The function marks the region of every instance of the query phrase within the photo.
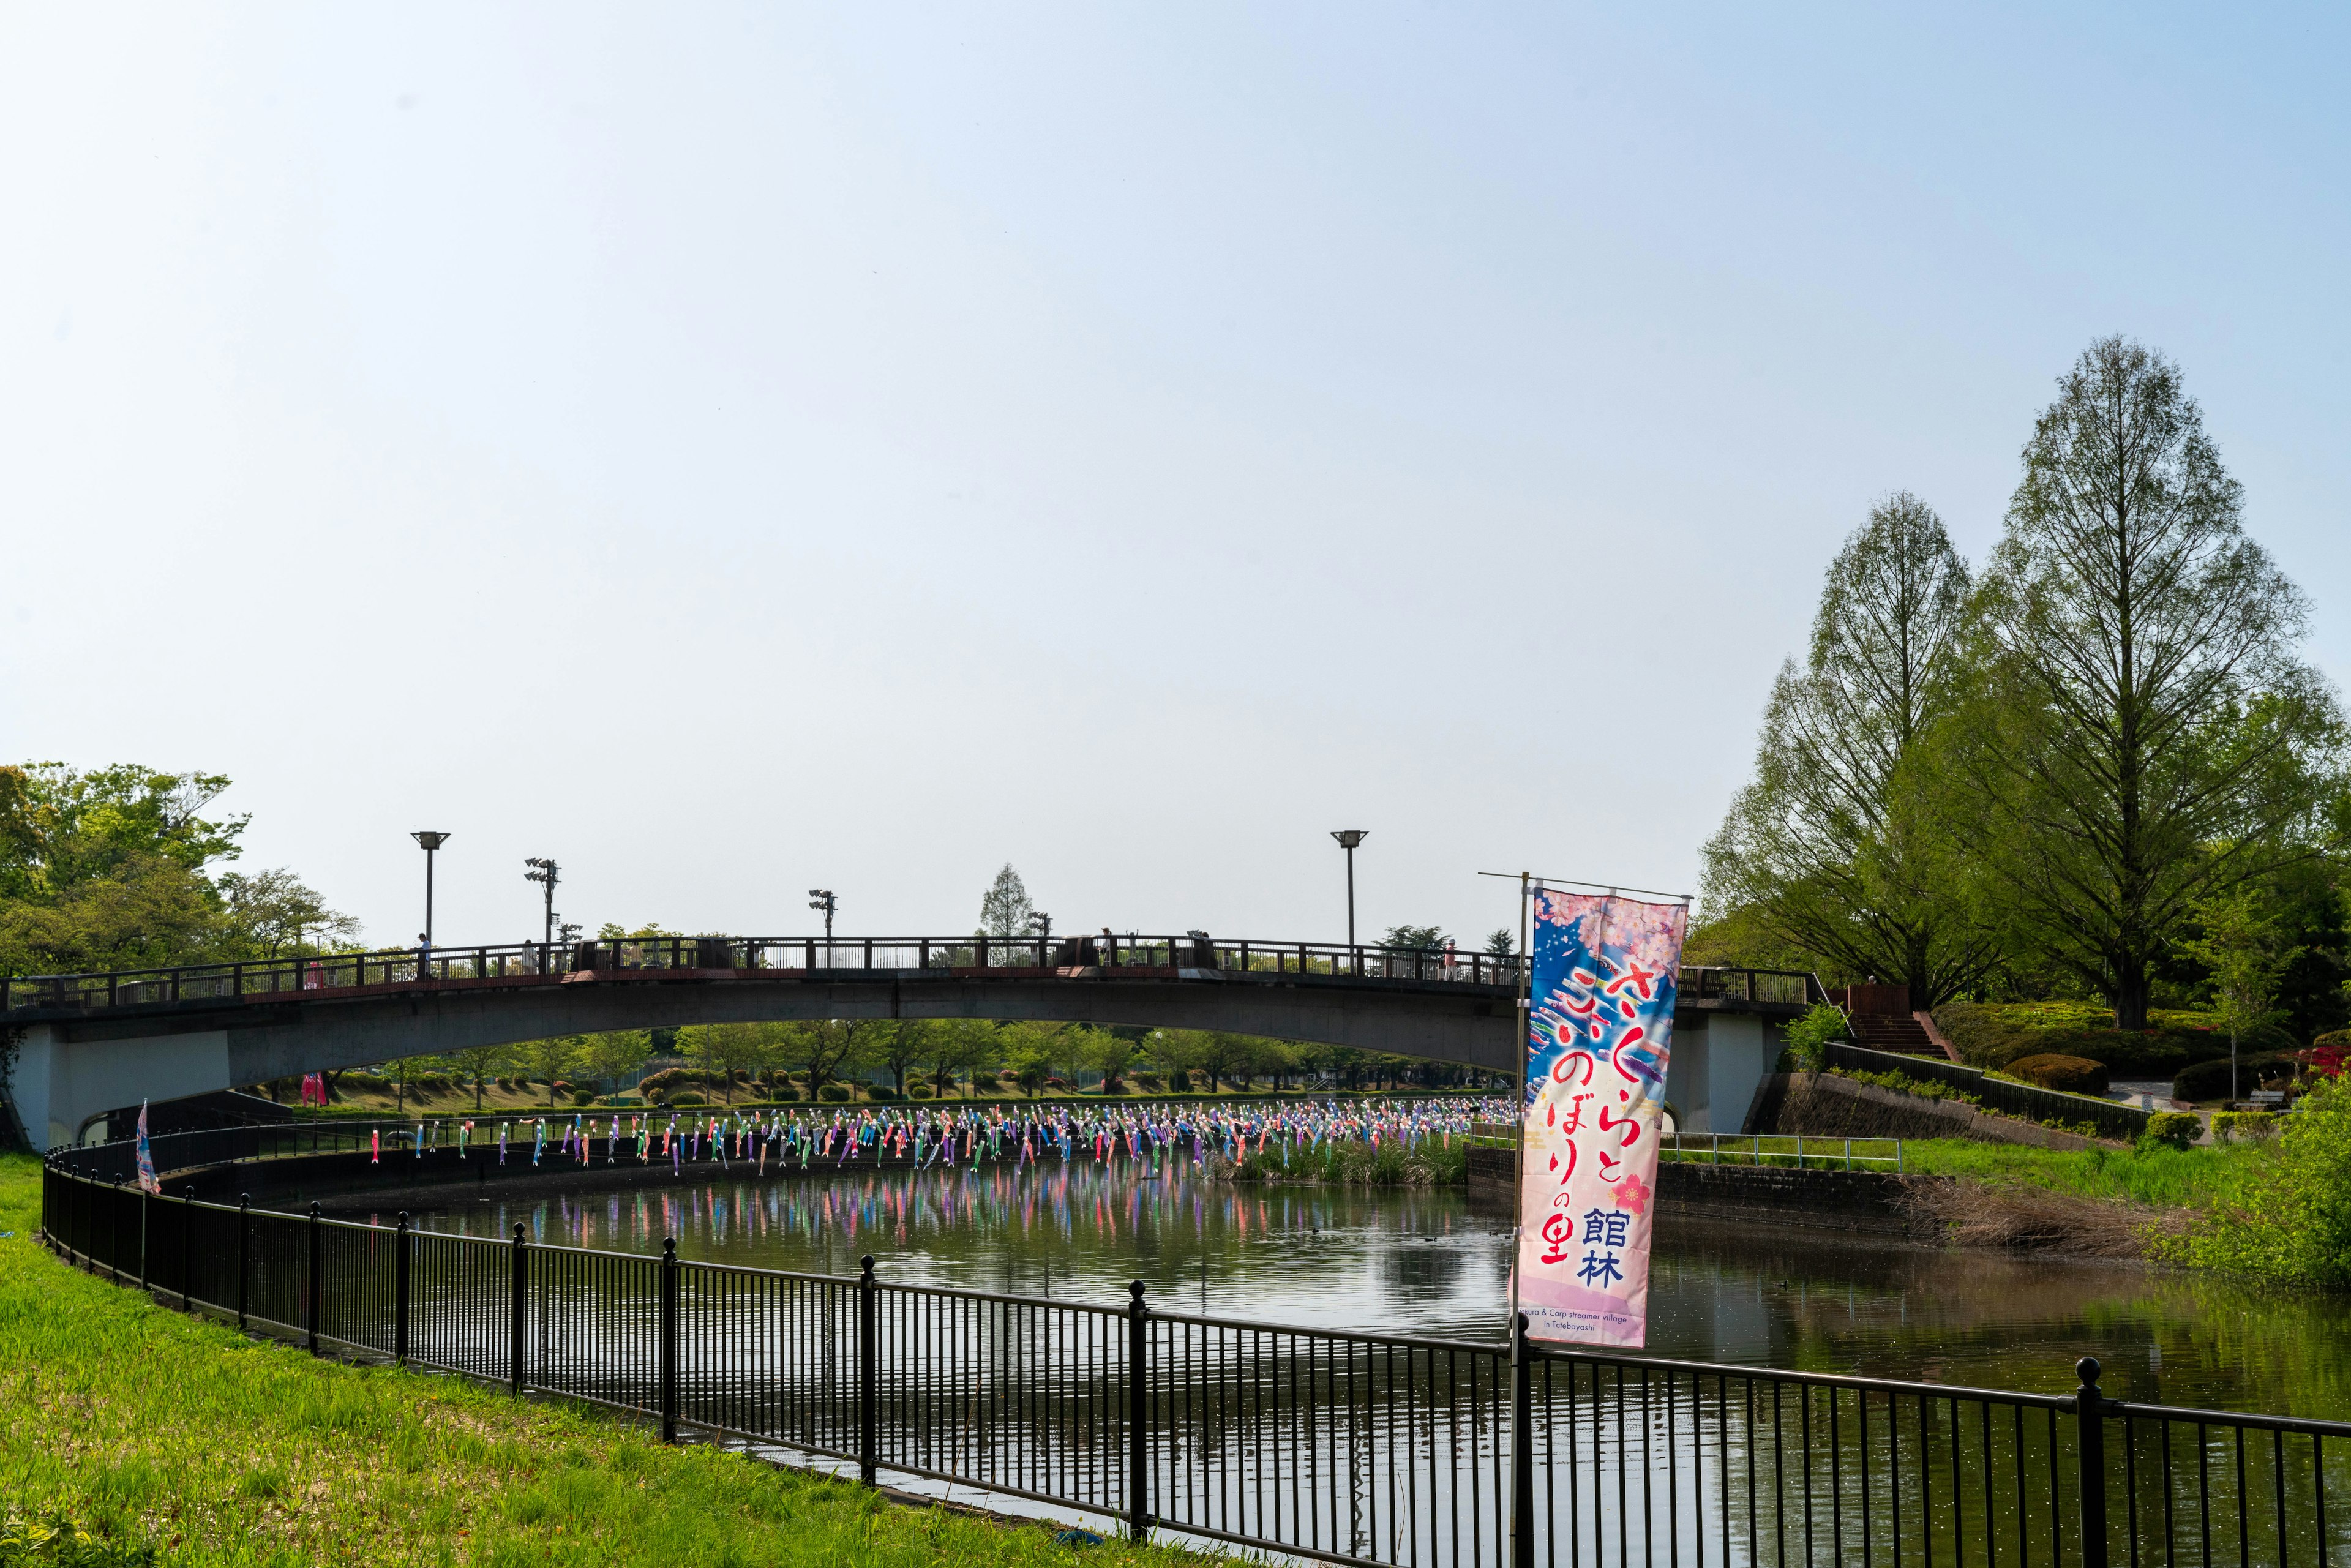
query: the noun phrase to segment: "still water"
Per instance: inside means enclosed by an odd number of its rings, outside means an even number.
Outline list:
[[[682,1257],[798,1271],[852,1274],[867,1251],[890,1281],[1113,1303],[1140,1278],[1157,1309],[1302,1325],[1488,1341],[1501,1338],[1508,1269],[1508,1215],[1454,1192],[1232,1185],[1186,1172],[1137,1178],[1122,1167],[891,1171],[601,1185],[592,1172],[496,1189],[413,1213],[429,1228],[503,1239],[518,1221],[540,1242],[651,1254],[674,1234]],[[1664,1215],[1652,1270],[1651,1354],[2047,1392],[2070,1391],[2078,1357],[2099,1356],[2108,1395],[2137,1400],[2340,1418],[2351,1414],[2351,1331],[2341,1298],[2287,1293],[2167,1270],[1914,1246],[1881,1238]]]

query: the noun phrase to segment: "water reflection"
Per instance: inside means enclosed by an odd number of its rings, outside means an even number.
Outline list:
[[[903,1282],[1117,1302],[1138,1277],[1160,1309],[1325,1327],[1488,1340],[1499,1337],[1507,1282],[1508,1216],[1451,1192],[1232,1186],[1184,1171],[1137,1178],[1124,1166],[904,1170],[598,1186],[592,1176],[517,1184],[417,1216],[428,1228],[501,1238],[519,1220],[538,1241],[646,1253],[674,1234],[683,1257],[844,1275],[870,1250],[884,1278]],[[2351,1415],[2351,1335],[2335,1301],[2164,1270],[1915,1247],[1879,1238],[1665,1216],[1653,1264],[1650,1351],[1663,1356],[2048,1391],[2070,1390],[2078,1356],[2099,1356],[2108,1394],[2139,1400],[2337,1417]]]

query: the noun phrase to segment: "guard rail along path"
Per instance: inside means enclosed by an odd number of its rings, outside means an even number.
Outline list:
[[[2103,1397],[2088,1358],[2071,1393],[2001,1391],[1458,1340],[1334,1333],[1155,1311],[1137,1283],[1126,1301],[1092,1304],[895,1284],[873,1268],[837,1278],[653,1257],[452,1236],[254,1207],[140,1191],[127,1145],[54,1152],[45,1166],[45,1236],[72,1263],[324,1352],[349,1349],[622,1410],[661,1426],[833,1465],[977,1488],[1124,1524],[1308,1561],[1434,1565],[1833,1564],[2064,1568],[2220,1562],[2322,1565],[2346,1560],[2343,1457],[2351,1424],[2137,1405]],[[234,1131],[153,1139],[156,1164],[235,1183]]]

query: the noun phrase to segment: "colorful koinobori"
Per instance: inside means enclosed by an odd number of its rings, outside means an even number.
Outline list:
[[[1155,1172],[1178,1157],[1199,1163],[1250,1157],[1282,1167],[1341,1143],[1409,1150],[1431,1142],[1450,1146],[1492,1103],[1454,1097],[1364,1107],[1337,1103],[1201,1106],[877,1108],[827,1113],[770,1108],[729,1112],[610,1112],[500,1122],[496,1132],[496,1164],[507,1164],[509,1134],[529,1145],[531,1166],[553,1156],[578,1164],[666,1164],[675,1172],[702,1163],[754,1167],[872,1165],[952,1166],[1002,1162],[1144,1161]],[[420,1121],[401,1134],[416,1158],[442,1149],[470,1158],[478,1129],[471,1119],[454,1123]],[[385,1151],[380,1132],[371,1132],[371,1146],[379,1164]],[[479,1130],[486,1158],[491,1139],[487,1128]]]
[[[1529,1051],[1522,1124],[1516,1297],[1531,1338],[1621,1347],[1644,1346],[1654,1197],[1679,960],[1688,906],[1537,889],[1533,895]]]

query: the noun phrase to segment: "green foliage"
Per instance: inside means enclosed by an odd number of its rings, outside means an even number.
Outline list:
[[[1002,866],[982,900],[978,934],[997,940],[1011,940],[1032,936],[1035,907],[1018,872],[1008,862]]]
[[[1823,1002],[1813,1006],[1803,1016],[1787,1026],[1782,1036],[1786,1053],[1794,1071],[1819,1071],[1826,1065],[1826,1044],[1849,1038],[1850,1027],[1843,1010]]]
[[[63,1513],[54,1512],[37,1519],[11,1512],[0,1523],[0,1568],[145,1568],[158,1560],[153,1547],[93,1535],[84,1524]]]
[[[1951,708],[1969,575],[1934,511],[1916,497],[1903,492],[1880,500],[1828,568],[1805,662],[1783,664],[1769,699],[1752,782],[1736,795],[1721,828],[1703,851],[1708,915],[1744,912],[1765,942],[1813,957],[1786,965],[1905,984],[1924,1006],[1971,987],[1998,957],[1996,936],[1969,904],[1971,863],[1953,854],[1935,819],[1931,734]]]
[[[2088,1002],[2052,1001],[1998,1005],[1950,1001],[1933,1010],[1934,1021],[1969,1065],[1998,1071],[2024,1057],[2047,1054],[2073,1055],[2105,1063],[2112,1077],[2168,1078],[2189,1063],[2228,1054],[2227,1037],[2214,1033],[2209,1014],[2151,1011],[2147,1030],[2126,1032],[2113,1028],[2113,1010]]]
[[[2105,1095],[2108,1086],[2108,1073],[2105,1063],[2075,1056],[2061,1054],[2041,1054],[2016,1059],[2006,1069],[2006,1074],[2025,1082],[2061,1092],[2094,1095]]]
[[[1384,947],[1400,950],[1437,949],[1443,947],[1447,936],[1438,925],[1416,925],[1406,924],[1389,926],[1379,941]]]
[[[2059,383],[2059,398],[2038,416],[2005,528],[1972,603],[1970,656],[1963,695],[1938,760],[1951,794],[1942,821],[1997,887],[2009,926],[2039,964],[2115,1002],[2122,1029],[2143,1027],[2156,967],[2187,931],[2196,903],[2316,858],[2342,763],[2344,721],[2330,687],[2294,653],[2307,630],[2307,601],[2241,528],[2241,499],[2172,362],[2117,336],[2095,342]]]
[[[2199,900],[2193,907],[2201,934],[2180,944],[2181,950],[2205,967],[2216,1028],[2228,1035],[2233,1048],[2240,1046],[2254,1033],[2283,1019],[2284,1012],[2274,1005],[2278,984],[2299,951],[2285,945],[2277,918],[2249,888],[2241,886]]]
[[[2231,1063],[2225,1058],[2193,1064],[2179,1072],[2173,1082],[2173,1098],[2196,1103],[2226,1098],[2231,1092]],[[2291,1076],[2294,1064],[2293,1057],[2281,1053],[2264,1053],[2241,1057],[2235,1066],[2239,1088],[2249,1091],[2265,1082]]]
[[[2166,1145],[2184,1149],[2197,1141],[2202,1131],[2201,1119],[2191,1113],[2166,1112],[2154,1113],[2149,1119],[2144,1139],[2147,1144]]]
[[[2267,1110],[2217,1113],[2211,1119],[2215,1138],[2226,1142],[2264,1142],[2277,1134],[2279,1117]]]
[[[2188,1255],[2200,1264],[2280,1280],[2335,1286],[2351,1284],[2351,1090],[2338,1081],[2325,1081],[2308,1092],[2273,1141],[2243,1146],[2252,1162],[2241,1185],[2217,1207],[2211,1220],[2191,1239]]]
[[[1834,1075],[1892,1091],[1930,1100],[1949,1100],[1981,1107],[1980,1098],[1945,1082],[1929,1078],[1914,1078],[1897,1070],[1876,1072],[1839,1068],[1832,1070]]]
[[[851,1091],[847,1085],[837,1082],[826,1082],[818,1089],[816,1097],[819,1101],[831,1103],[847,1103],[851,1098]]]

